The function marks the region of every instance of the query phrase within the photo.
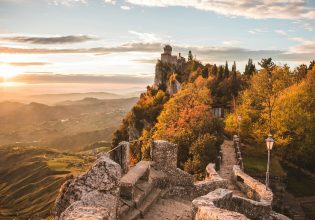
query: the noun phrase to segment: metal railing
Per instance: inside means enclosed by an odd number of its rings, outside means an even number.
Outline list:
[[[124,151],[123,148],[124,146],[121,141],[118,145],[107,152],[110,156],[112,160],[113,160],[122,166],[123,161],[123,157],[127,155],[124,155]],[[140,142],[149,141],[150,141],[149,152],[149,157],[151,160],[151,151],[153,139],[151,138],[142,138],[140,139],[133,140],[129,141],[125,141],[129,143],[129,144],[140,143],[137,150],[133,149],[138,152],[134,153],[136,154],[139,153],[139,160],[141,160],[144,158],[142,152],[142,143]],[[136,155],[132,155],[133,157],[138,156]],[[128,154],[127,157],[129,156]],[[129,159],[128,157],[127,159]],[[130,148],[129,149],[130,151]]]
[[[239,165],[242,171],[243,170],[244,170],[243,160],[240,147],[241,145],[241,141],[238,135],[234,135],[233,138],[233,142],[235,149],[236,156],[237,162],[236,166],[237,165]]]

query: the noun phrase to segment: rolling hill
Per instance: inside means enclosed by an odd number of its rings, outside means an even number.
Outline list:
[[[58,105],[51,106],[39,103],[35,103],[25,104],[13,102],[6,102],[0,103],[0,145],[17,144],[27,145],[48,146],[55,148],[62,148],[62,150],[75,151],[85,146],[98,141],[106,141],[110,142],[113,133],[118,127],[121,120],[138,99],[137,98],[117,99],[112,99],[104,100],[93,98],[86,98],[76,101],[66,101],[58,103]]]
[[[56,150],[39,147],[11,146],[0,147],[0,208],[0,219],[27,219],[30,217],[45,217],[50,215],[50,212],[61,185],[72,175],[77,175],[86,170],[95,159],[93,155],[87,153],[83,154],[61,153]]]

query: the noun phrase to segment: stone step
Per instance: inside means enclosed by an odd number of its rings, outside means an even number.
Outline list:
[[[123,216],[123,215],[120,216],[120,220],[133,220],[137,219],[141,217],[141,213],[140,210],[136,209],[131,209],[127,214]]]
[[[153,182],[152,181],[148,181],[140,180],[135,186],[134,195],[134,199],[135,207],[138,209],[144,200],[150,193],[154,186]]]
[[[137,207],[136,206],[136,205],[132,207],[125,205],[122,206],[120,210],[120,215],[119,215],[121,220],[132,220],[137,219],[144,216],[151,206],[153,204],[158,200],[161,194],[162,190],[158,188],[153,188],[149,194],[140,202],[139,203]]]
[[[130,200],[134,200],[134,195],[135,185],[141,180],[147,180],[149,179],[150,171],[150,166],[151,162],[149,161],[140,161],[137,165],[131,168],[128,173],[124,175],[121,179],[120,190],[120,196],[125,199]]]
[[[153,203],[155,203],[159,198],[162,191],[162,190],[158,188],[154,188],[152,191],[146,198],[143,202],[141,206],[139,208],[142,218],[147,212]]]

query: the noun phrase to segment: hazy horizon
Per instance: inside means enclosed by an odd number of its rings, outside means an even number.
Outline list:
[[[314,57],[315,1],[277,1],[261,0],[257,2],[221,0],[217,1],[173,1],[151,0],[146,1],[130,0],[117,1],[113,0],[13,0],[1,0],[0,5],[0,81],[1,91],[19,88],[22,92],[35,91],[43,93],[66,90],[70,89],[76,91],[128,91],[132,88],[143,88],[153,82],[154,66],[165,44],[172,44],[174,54],[180,53],[186,58],[190,49],[199,61],[220,65],[228,61],[230,66],[236,60],[237,68],[242,73],[248,59],[252,58],[256,65],[261,58],[272,57],[276,64],[288,64],[292,69],[301,63],[308,64]]]

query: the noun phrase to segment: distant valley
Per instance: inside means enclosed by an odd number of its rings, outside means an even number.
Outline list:
[[[4,102],[0,103],[0,145],[7,145],[12,144],[25,145],[46,146],[67,151],[78,151],[88,145],[98,141],[111,141],[112,134],[119,125],[122,119],[139,98],[106,99],[87,98],[75,101],[62,101],[52,106],[33,102],[29,104],[24,104],[16,102]]]

